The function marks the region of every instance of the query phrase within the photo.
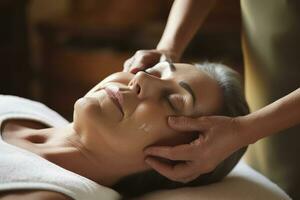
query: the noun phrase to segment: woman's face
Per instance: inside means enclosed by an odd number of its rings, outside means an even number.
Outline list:
[[[139,72],[135,75],[130,73],[122,72],[116,73],[109,76],[93,88],[83,97],[76,102],[74,112],[74,123],[83,134],[88,147],[95,151],[105,149],[110,158],[121,159],[126,159],[129,165],[142,169],[145,167],[143,151],[145,147],[156,144],[165,145],[175,145],[181,143],[191,141],[192,134],[183,134],[175,131],[168,126],[167,121],[168,116],[180,115],[191,116],[209,115],[218,112],[222,104],[221,91],[215,80],[211,78],[205,73],[188,64],[177,64],[171,65],[166,62],[158,64],[144,72]]]

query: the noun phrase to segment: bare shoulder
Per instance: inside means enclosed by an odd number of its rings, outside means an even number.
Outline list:
[[[73,200],[72,198],[68,197],[63,194],[57,192],[37,190],[21,190],[17,191],[13,191],[2,193],[0,195],[0,199],[3,200]]]

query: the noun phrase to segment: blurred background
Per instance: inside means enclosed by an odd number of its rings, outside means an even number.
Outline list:
[[[168,0],[149,0],[145,1],[135,0],[8,0],[0,0],[0,64],[1,68],[0,79],[0,94],[16,95],[43,102],[69,120],[72,120],[72,115],[74,102],[102,79],[111,73],[122,70],[123,61],[133,55],[136,50],[155,48],[163,31],[171,5],[174,1]],[[185,62],[211,61],[222,62],[243,73],[243,61],[240,40],[240,9],[239,0],[227,0],[226,3],[216,5],[202,29],[198,33],[185,53],[183,58]]]

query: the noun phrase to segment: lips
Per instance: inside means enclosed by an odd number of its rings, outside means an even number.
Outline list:
[[[119,89],[118,87],[108,86],[109,87],[105,87],[104,89],[108,95],[109,97],[112,101],[117,107],[121,112],[124,117],[124,112],[122,107],[123,101],[123,97],[121,93],[120,94]]]

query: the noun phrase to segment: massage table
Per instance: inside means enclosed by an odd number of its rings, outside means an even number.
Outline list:
[[[220,182],[204,186],[184,188],[181,188],[173,190],[165,190],[153,192],[135,199],[137,200],[290,200],[291,198],[280,188],[277,185],[261,174],[253,169],[243,161],[240,161],[227,177]]]

